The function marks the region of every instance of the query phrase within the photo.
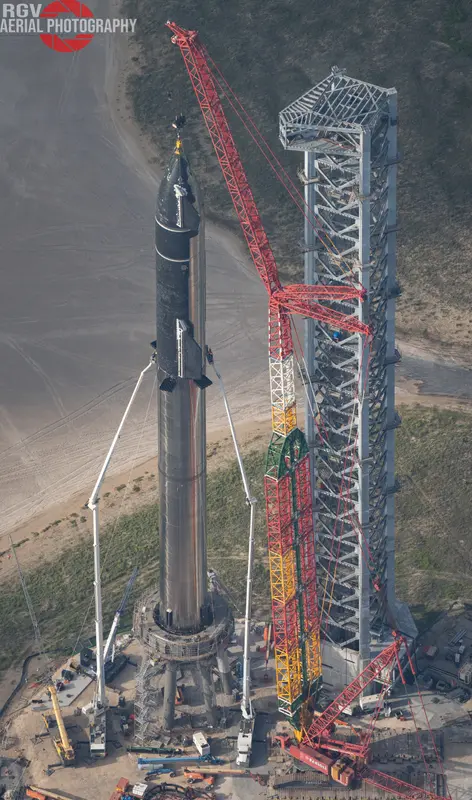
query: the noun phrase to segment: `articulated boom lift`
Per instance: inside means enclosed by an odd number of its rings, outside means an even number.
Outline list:
[[[395,795],[413,800],[440,800],[439,796],[369,768],[366,764],[371,735],[359,745],[330,739],[337,719],[345,708],[396,661],[403,679],[399,656],[400,649],[406,641],[398,636],[339,696],[328,708],[308,725],[303,722],[309,699],[316,693],[321,681],[320,616],[316,588],[315,555],[311,482],[308,449],[304,435],[297,425],[295,389],[295,362],[290,315],[299,314],[324,322],[337,330],[369,337],[369,327],[358,318],[321,305],[321,301],[340,304],[365,297],[364,289],[346,286],[299,285],[281,286],[275,259],[266,234],[217,90],[218,81],[210,69],[210,59],[196,32],[186,30],[171,22],[166,25],[173,32],[172,40],[180,49],[255,266],[268,294],[269,304],[269,369],[272,412],[272,435],[268,451],[265,480],[265,491],[277,687],[279,710],[291,719],[300,746],[294,746],[286,738],[282,743],[294,757],[327,774],[345,785],[361,779]],[[336,762],[324,755],[322,750],[339,754]]]

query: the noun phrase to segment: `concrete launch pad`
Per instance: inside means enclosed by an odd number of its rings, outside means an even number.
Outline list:
[[[93,679],[87,675],[80,675],[75,678],[69,683],[65,685],[64,689],[57,694],[59,705],[65,708],[71,706],[91,683]],[[42,702],[35,702],[32,706],[34,710],[43,712],[52,708],[52,704],[47,693],[43,691],[36,696],[35,700],[39,700]],[[61,680],[60,674],[53,680]]]

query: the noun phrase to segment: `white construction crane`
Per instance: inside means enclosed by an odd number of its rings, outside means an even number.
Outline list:
[[[112,661],[114,658],[114,642],[119,623],[138,573],[138,568],[136,567],[127,583],[122,599],[114,617],[112,624],[104,649],[104,654],[103,656],[104,664],[105,666],[110,656]]]
[[[141,372],[112,442],[87,505],[92,512],[93,526],[94,574],[95,622],[96,640],[96,689],[92,706],[92,713],[89,732],[90,742],[90,754],[95,757],[102,757],[106,755],[106,716],[105,667],[101,587],[99,506],[100,491],[113,454],[125,423],[145,375],[155,362],[155,353],[149,363]]]
[[[252,613],[252,592],[255,533],[255,511],[256,499],[251,492],[241,455],[223,381],[214,361],[213,352],[207,347],[207,359],[214,369],[221,391],[231,433],[243,484],[247,503],[250,508],[250,521],[245,613],[243,659],[243,688],[241,706],[242,717],[237,744],[238,754],[236,764],[249,766],[252,747],[252,743],[255,721],[255,716],[250,697],[251,678],[250,673],[250,625]]]

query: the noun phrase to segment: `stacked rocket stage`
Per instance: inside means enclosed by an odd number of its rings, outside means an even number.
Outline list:
[[[149,659],[161,669],[165,663],[163,728],[170,731],[174,724],[177,668],[193,673],[195,686],[200,688],[210,724],[216,724],[212,672],[216,660],[225,692],[231,692],[230,679],[226,650],[233,631],[233,620],[225,600],[208,589],[206,549],[206,439],[205,390],[212,384],[205,374],[205,310],[206,302],[204,216],[200,193],[193,179],[179,133],[176,145],[158,192],[155,225],[157,321],[156,352],[158,392],[158,445],[160,576],[159,591],[147,598],[138,615],[137,625]]]

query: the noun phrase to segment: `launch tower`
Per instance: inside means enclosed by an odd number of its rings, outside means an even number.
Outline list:
[[[395,365],[401,357],[395,346],[395,301],[400,291],[396,276],[397,92],[347,77],[341,69],[333,68],[330,75],[280,113],[279,132],[284,148],[304,153],[304,167],[299,172],[310,214],[305,223],[305,284],[354,285],[366,289],[368,301],[355,300],[340,304],[337,310],[356,316],[371,326],[373,337],[369,351],[359,334],[344,334],[308,317],[305,322],[306,433],[311,460],[319,601],[323,607],[326,641],[323,650],[323,682],[337,688],[350,682],[366,665],[390,635],[392,611],[399,629],[414,636],[415,628],[409,610],[396,602],[394,562],[394,495],[398,488],[394,470],[394,436],[400,420],[394,406]],[[318,236],[317,225],[325,232]]]
[[[150,737],[154,725],[170,730],[174,724],[177,674],[191,673],[194,685],[193,692],[202,696],[210,725],[216,724],[212,668],[217,663],[224,691],[231,693],[229,669],[225,650],[232,632],[232,619],[224,598],[208,590],[206,554],[206,445],[205,390],[212,382],[205,376],[205,249],[203,204],[183,149],[180,131],[184,121],[181,116],[174,125],[178,131],[176,145],[158,192],[155,222],[156,280],[156,354],[158,397],[158,445],[160,578],[159,589],[140,605],[134,627],[144,643],[146,654],[142,671],[137,683],[138,692],[136,717],[139,739]],[[162,713],[158,711],[162,687],[164,691]]]

